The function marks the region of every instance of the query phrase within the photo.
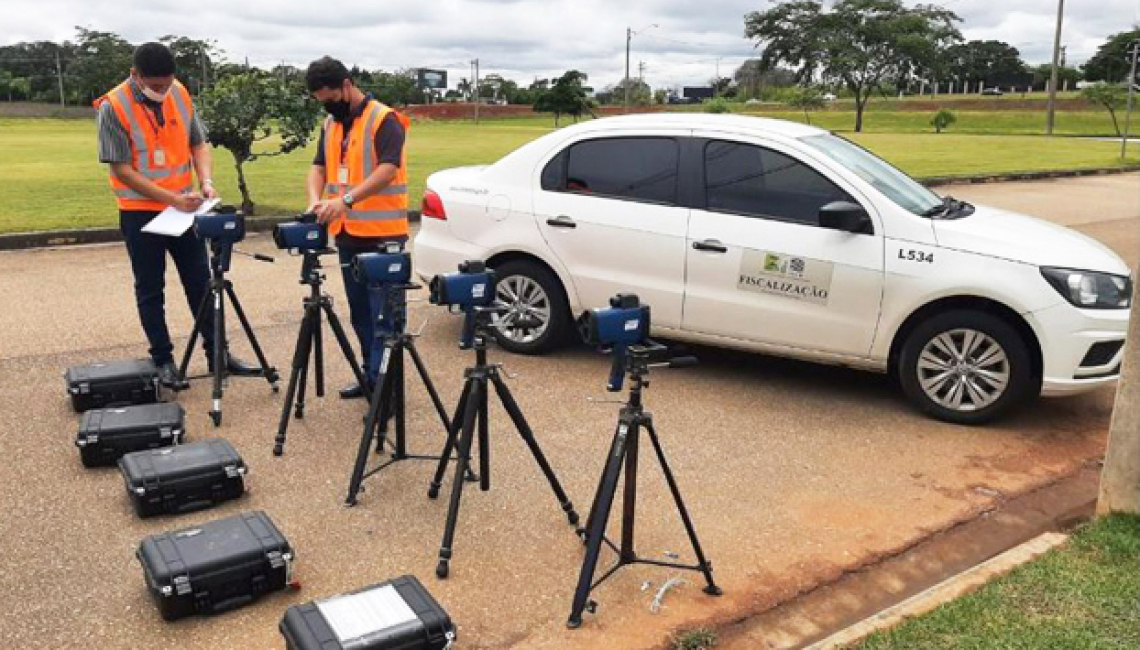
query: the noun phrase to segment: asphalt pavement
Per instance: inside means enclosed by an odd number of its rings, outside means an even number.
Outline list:
[[[577,632],[564,629],[583,550],[537,467],[501,409],[491,409],[491,491],[465,491],[450,579],[433,576],[447,505],[425,498],[433,464],[405,461],[371,479],[356,509],[341,506],[360,432],[364,403],[336,400],[335,391],[351,374],[333,347],[327,346],[328,396],[310,399],[304,421],[293,421],[285,457],[270,454],[283,399],[259,379],[232,379],[225,393],[223,427],[214,430],[207,417],[210,387],[201,380],[178,398],[188,412],[188,441],[221,435],[234,443],[250,467],[248,496],[209,511],[142,521],[135,518],[117,470],[84,470],[73,443],[78,420],[66,401],[62,373],[69,365],[146,355],[125,250],[118,244],[0,254],[0,523],[0,636],[10,648],[282,648],[277,624],[286,607],[412,572],[432,591],[459,624],[461,648],[647,648],[660,646],[672,631],[732,621],[984,511],[996,502],[1065,476],[1103,453],[1114,391],[1043,402],[991,427],[967,429],[934,422],[911,410],[884,376],[699,347],[700,367],[655,373],[646,399],[724,596],[706,597],[697,574],[666,596],[659,614],[648,609],[656,591],[675,571],[646,567],[624,568],[594,595],[600,607]],[[265,509],[296,547],[300,591],[275,594],[229,614],[164,624],[150,600],[133,550],[145,535],[200,523],[250,509]],[[618,405],[586,401],[602,397],[610,360],[586,349],[570,349],[541,359],[490,352],[513,376],[509,382],[556,473],[584,517],[609,447]],[[941,188],[959,198],[1037,214],[1095,236],[1134,263],[1140,250],[1140,174]],[[246,250],[277,255],[275,265],[237,257],[231,277],[272,363],[287,375],[306,289],[298,284],[299,260],[280,255],[265,236],[247,240]],[[651,455],[643,453],[636,547],[644,556],[689,558],[685,535]],[[448,405],[456,400],[470,354],[456,350],[460,321],[423,302],[411,306],[411,326],[424,329],[419,348]],[[444,435],[421,387],[409,380],[410,447],[417,453],[437,453]],[[183,345],[191,316],[170,268],[167,307],[171,329]],[[334,272],[328,286],[347,322],[341,282]],[[231,321],[235,352],[253,358]]]

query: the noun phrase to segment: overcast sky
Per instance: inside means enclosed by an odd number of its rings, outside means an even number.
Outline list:
[[[445,0],[417,2],[382,0],[270,0],[0,0],[0,43],[73,38],[75,25],[117,32],[136,44],[168,33],[215,39],[230,60],[270,66],[283,61],[301,67],[324,53],[369,68],[427,67],[448,69],[450,86],[469,73],[469,60],[479,57],[482,74],[498,73],[523,83],[574,68],[590,74],[590,83],[599,89],[622,78],[626,27],[635,30],[632,47],[633,75],[643,61],[645,80],[655,87],[704,83],[719,70],[726,76],[754,51],[743,35],[743,15],[773,5],[767,0]],[[960,27],[966,39],[999,39],[1015,45],[1030,64],[1050,60],[1056,8],[1056,0],[930,0],[954,11],[963,19]],[[1090,58],[1104,38],[1140,22],[1140,0],[1068,0],[1063,38],[1071,64]]]

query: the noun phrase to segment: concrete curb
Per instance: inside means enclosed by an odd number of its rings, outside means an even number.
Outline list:
[[[101,243],[121,241],[122,237],[118,228],[93,228],[83,229],[5,234],[0,234],[0,251]],[[930,187],[955,184],[969,184],[1041,180],[1127,173],[1140,171],[1140,164],[1120,167],[1034,172],[956,177],[934,177],[916,179]],[[251,217],[247,222],[247,230],[253,232],[269,231],[275,224],[289,220],[289,217]],[[409,211],[409,221],[416,224],[421,217],[418,210]]]
[[[1041,535],[985,562],[946,580],[894,606],[884,610],[819,642],[810,645],[804,650],[837,650],[845,648],[871,634],[894,627],[908,618],[925,614],[946,603],[979,589],[990,581],[1042,556],[1047,552],[1062,545],[1069,539],[1069,534],[1050,532]]]
[[[81,229],[4,234],[0,234],[0,251],[104,243],[122,241],[122,236],[119,228],[91,228]],[[252,217],[246,220],[247,232],[269,232],[279,223],[290,221],[292,216],[267,216],[265,217]],[[420,219],[420,211],[409,211],[409,223],[418,223]]]

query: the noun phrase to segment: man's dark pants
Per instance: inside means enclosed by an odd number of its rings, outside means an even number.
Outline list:
[[[208,291],[209,281],[209,267],[204,243],[195,236],[192,230],[177,238],[142,232],[142,228],[158,213],[154,211],[134,211],[120,210],[120,225],[130,259],[135,281],[135,293],[139,316],[150,345],[150,355],[157,365],[173,362],[173,346],[166,323],[164,297],[166,258],[168,252],[174,261],[192,315],[196,313]],[[213,336],[212,323],[213,305],[207,305],[201,332],[207,354],[213,349]]]

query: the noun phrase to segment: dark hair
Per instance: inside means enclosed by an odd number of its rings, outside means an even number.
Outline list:
[[[175,60],[172,53],[167,46],[156,42],[150,42],[139,46],[135,49],[133,57],[133,66],[139,75],[143,77],[163,77],[175,75],[176,70]]]
[[[345,80],[352,80],[351,75],[343,63],[329,56],[325,56],[311,63],[306,72],[306,83],[308,91],[313,92],[323,88],[340,89]]]

